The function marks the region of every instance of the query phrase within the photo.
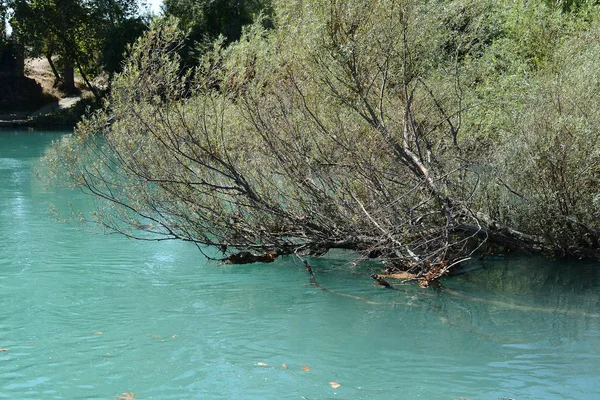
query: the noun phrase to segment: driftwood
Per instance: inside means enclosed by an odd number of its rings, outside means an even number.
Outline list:
[[[277,258],[278,254],[273,252],[270,252],[256,255],[246,251],[241,252],[232,254],[222,260],[227,264],[247,264],[260,262],[261,263],[271,263]]]
[[[390,273],[378,274],[379,277],[386,279],[394,279],[407,281],[409,280],[413,280],[417,279],[418,275],[408,272],[403,271],[399,271],[394,273]]]
[[[393,289],[392,285],[391,285],[382,277],[376,274],[374,274],[370,276],[378,282],[378,286],[382,286],[391,289]]]
[[[303,260],[305,267],[309,273],[311,278],[311,282],[314,282],[315,278],[314,273],[311,266],[310,266],[306,260]]]

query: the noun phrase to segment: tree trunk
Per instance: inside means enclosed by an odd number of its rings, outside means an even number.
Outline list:
[[[53,73],[55,77],[54,84],[53,82],[53,87],[56,88],[61,80],[61,77],[53,61],[52,60],[52,53],[49,52],[46,54],[46,58]]]
[[[77,58],[74,59],[77,64],[78,69],[85,83],[88,88],[92,93],[96,99],[96,100],[100,101],[101,97],[97,90],[92,84],[89,80]]]
[[[74,73],[74,69],[72,60],[68,59],[65,59],[63,74],[63,91],[67,93],[74,93],[75,91]]]
[[[7,32],[6,28],[7,18],[5,7],[4,9],[3,4],[0,8],[0,41],[4,42],[7,38]]]

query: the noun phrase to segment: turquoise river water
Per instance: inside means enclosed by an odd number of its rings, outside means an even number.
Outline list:
[[[305,269],[291,257],[268,265],[220,266],[206,261],[195,247],[180,242],[139,242],[51,219],[50,202],[64,210],[71,201],[76,207],[89,207],[87,197],[74,191],[45,188],[33,173],[50,142],[61,138],[61,133],[3,131],[0,140],[0,398],[13,399],[217,399],[518,399],[600,399],[600,266],[596,263],[500,257],[482,262],[475,271],[443,280],[443,289],[420,289],[412,284],[399,285],[395,292],[375,286],[370,276],[378,264],[352,266],[350,254],[337,253],[328,258],[312,261],[318,281],[330,292],[310,286]]]

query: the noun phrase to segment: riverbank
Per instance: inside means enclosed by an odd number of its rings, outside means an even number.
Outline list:
[[[85,99],[80,95],[63,98],[43,106],[37,110],[29,113],[23,111],[0,115],[0,129],[43,128],[41,129],[58,128],[73,128],[85,113],[86,108],[94,102],[90,99]]]
[[[85,113],[88,107],[93,107],[94,103],[92,96],[79,84],[80,90],[74,94],[67,94],[53,87],[53,76],[46,60],[42,59],[29,59],[26,63],[25,77],[15,78],[0,78],[0,91],[2,95],[0,99],[0,129],[38,128],[42,129],[55,128],[73,128]]]

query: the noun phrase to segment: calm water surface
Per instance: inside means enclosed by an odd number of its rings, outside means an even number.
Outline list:
[[[318,281],[331,292],[309,286],[305,269],[291,258],[266,265],[220,266],[207,262],[193,245],[137,242],[51,220],[49,203],[64,209],[70,201],[78,207],[89,207],[86,197],[67,190],[45,189],[32,172],[52,140],[61,138],[59,133],[0,132],[0,399],[113,399],[128,392],[142,399],[600,399],[600,266],[590,263],[498,258],[484,262],[477,271],[444,280],[444,290],[422,290],[407,284],[395,292],[375,287],[368,274],[376,265],[350,266],[344,253],[313,262]]]

